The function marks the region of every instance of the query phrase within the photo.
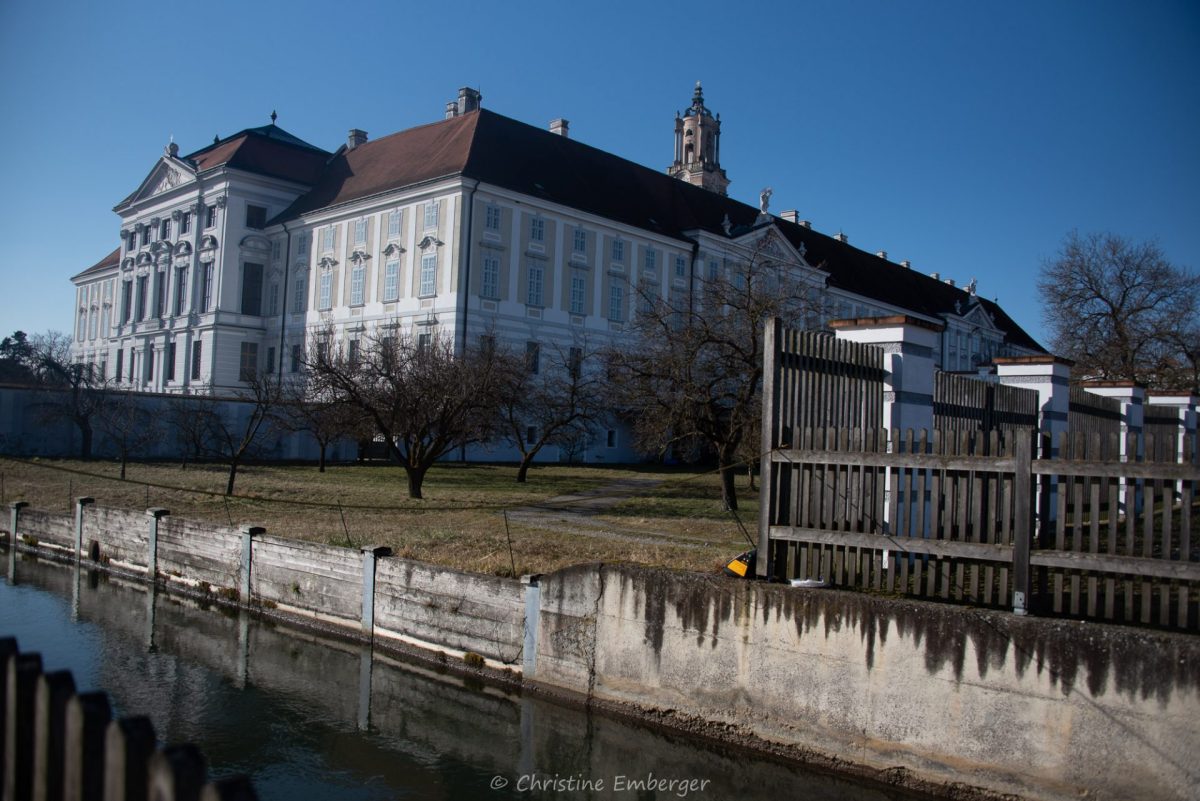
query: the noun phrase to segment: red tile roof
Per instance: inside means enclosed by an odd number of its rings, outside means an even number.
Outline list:
[[[72,277],[72,281],[94,273],[100,272],[112,268],[119,266],[121,248],[119,245],[116,249],[92,266]]]

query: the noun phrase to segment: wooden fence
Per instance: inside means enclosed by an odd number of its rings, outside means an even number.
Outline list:
[[[999,431],[1034,430],[1038,425],[1038,393],[1032,390],[992,383],[976,378],[938,371],[935,375],[933,410],[934,429],[941,431]]]
[[[1073,434],[1098,434],[1106,438],[1113,435],[1119,435],[1121,431],[1122,405],[1119,400],[1091,393],[1079,384],[1071,384],[1069,388],[1068,401],[1068,431]],[[1118,453],[1112,453],[1108,456],[1116,457]]]
[[[1034,611],[1193,629],[1199,628],[1196,599],[1200,589],[1200,538],[1196,492],[1200,471],[1195,452],[1189,449],[1181,462],[1121,461],[1095,457],[1118,447],[1097,435],[1063,435],[1057,458],[1049,458],[1049,442],[1015,432],[891,432],[892,452],[887,452],[885,433],[846,429],[804,429],[793,444],[770,453],[770,481],[765,481],[760,549],[766,574],[778,580],[817,579],[833,585]],[[1127,453],[1144,452],[1154,444],[1131,434]]]
[[[205,757],[192,745],[159,748],[152,725],[147,718],[112,719],[111,704],[103,692],[78,693],[69,671],[44,672],[40,654],[19,652],[14,638],[0,638],[0,717],[5,725],[0,727],[0,785],[4,799],[60,798],[114,801],[196,799],[203,801],[252,801],[257,797],[249,780],[240,776],[207,783]]]

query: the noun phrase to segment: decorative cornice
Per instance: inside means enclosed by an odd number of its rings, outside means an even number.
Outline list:
[[[325,256],[319,261],[317,266],[321,271],[326,272],[330,271],[340,263],[337,260],[329,256]]]
[[[418,247],[422,250],[427,250],[433,247],[441,247],[444,243],[431,235],[427,235],[418,243]]]
[[[384,256],[397,256],[405,252],[406,252],[404,247],[397,243],[393,242],[388,244],[383,251]]]
[[[356,249],[351,254],[348,260],[356,264],[360,264],[365,262],[372,257],[364,250],[360,249]]]

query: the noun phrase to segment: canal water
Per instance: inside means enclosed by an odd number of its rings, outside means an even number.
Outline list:
[[[22,651],[42,653],[45,670],[71,669],[80,690],[106,690],[118,715],[148,715],[162,742],[195,742],[209,759],[211,776],[248,773],[263,801],[361,801],[391,799],[677,799],[785,799],[895,801],[913,796],[799,768],[688,738],[618,721],[387,657],[358,645],[289,628],[244,613],[202,604],[103,573],[5,553],[9,581],[0,582],[0,636],[15,636]]]

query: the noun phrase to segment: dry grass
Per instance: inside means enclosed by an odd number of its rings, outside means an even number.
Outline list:
[[[118,465],[106,462],[0,459],[0,501],[28,500],[35,509],[70,512],[75,496],[93,496],[100,505],[126,508],[167,507],[175,516],[227,525],[262,524],[271,534],[339,545],[387,545],[398,555],[475,572],[510,575],[515,561],[516,573],[544,572],[588,561],[624,562],[707,571],[717,570],[728,558],[748,547],[734,520],[720,510],[718,481],[713,475],[649,467],[628,468],[553,466],[533,468],[526,484],[516,484],[514,466],[445,464],[436,466],[426,477],[423,501],[408,500],[404,470],[390,465],[332,466],[324,475],[311,466],[250,466],[239,472],[236,497],[223,497],[226,470],[221,465],[130,464],[127,481],[118,480]],[[557,510],[531,520],[527,513],[513,516],[506,531],[504,512],[535,506],[559,495],[601,491],[619,479],[641,478],[658,485],[580,522]],[[743,491],[742,519],[751,527],[756,522],[756,494]]]

